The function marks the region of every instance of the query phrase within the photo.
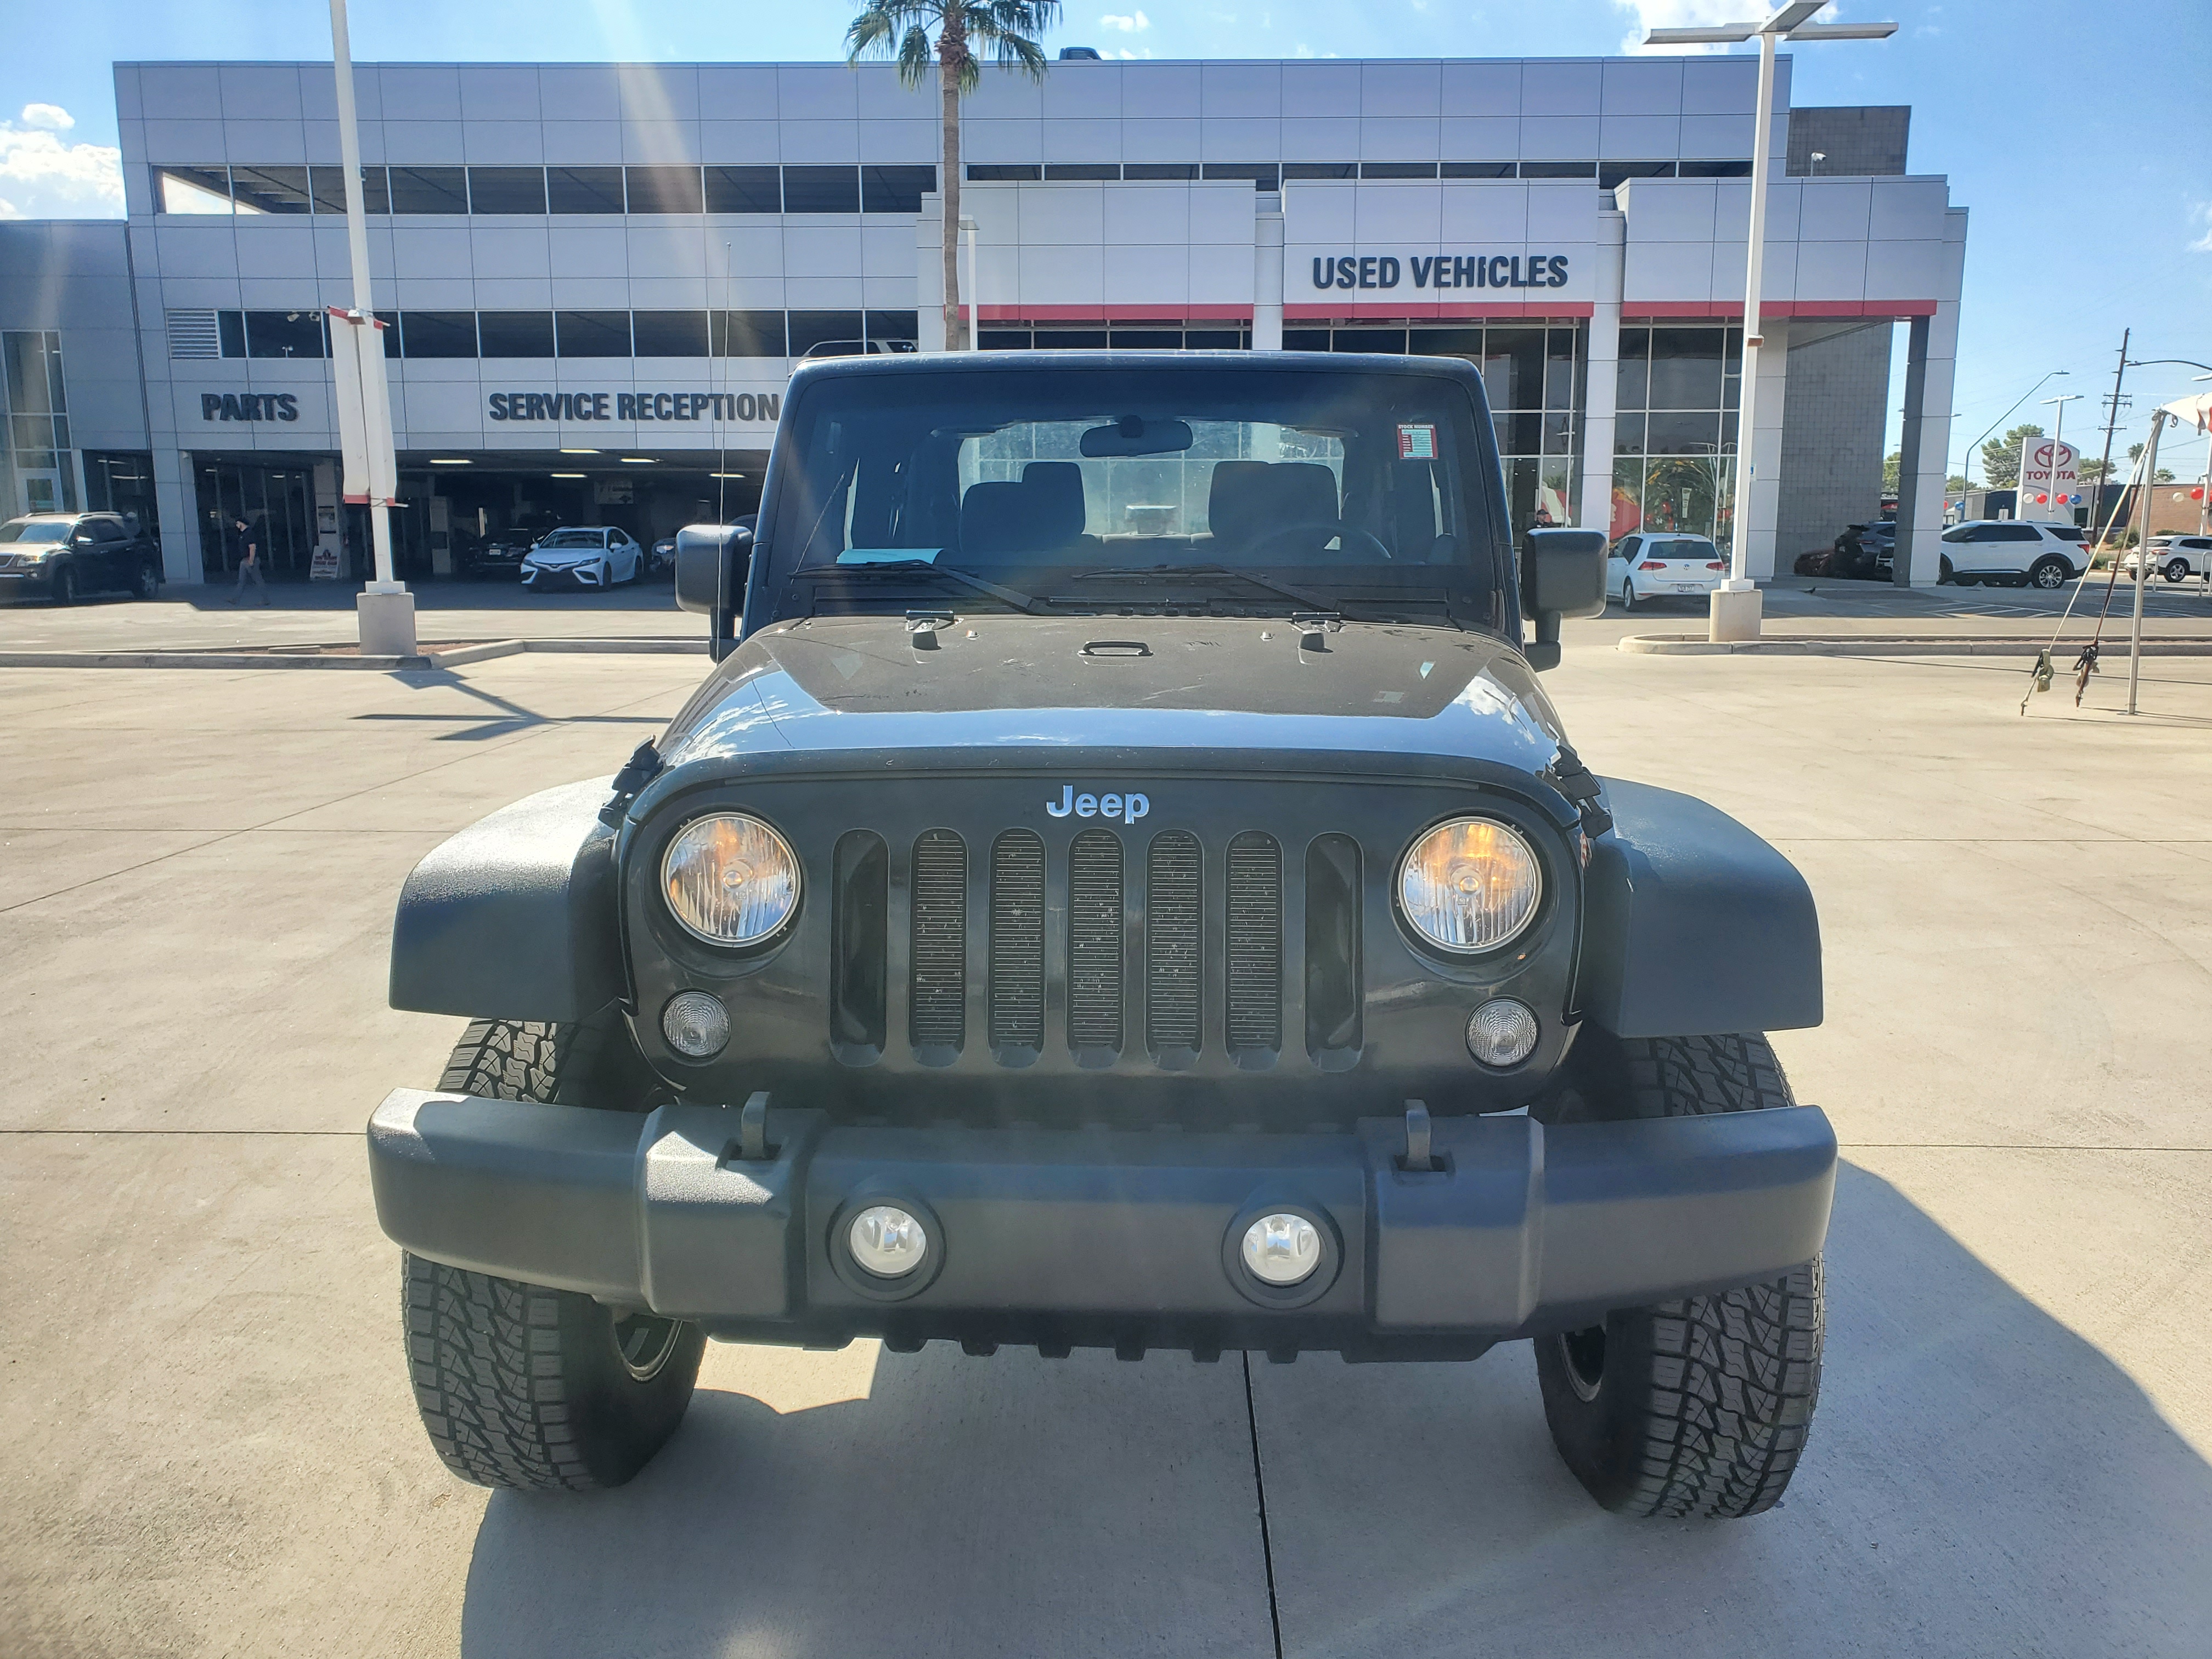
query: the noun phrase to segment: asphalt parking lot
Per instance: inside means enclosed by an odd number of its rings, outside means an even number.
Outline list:
[[[1578,629],[1550,686],[1595,769],[1705,795],[1783,847],[1813,883],[1828,945],[1828,1024],[1777,1038],[1799,1095],[1832,1114],[1846,1158],[1831,1239],[1827,1375],[1808,1459],[1782,1510],[1744,1523],[1629,1523],[1594,1509],[1550,1449],[1525,1344],[1461,1366],[1075,1358],[712,1349],[686,1425],[638,1482],[599,1500],[487,1493],[447,1477],[415,1421],[400,1352],[397,1260],[371,1214],[360,1127],[386,1088],[434,1081],[461,1023],[388,1011],[382,986],[392,901],[408,868],[441,836],[536,787],[609,771],[678,707],[703,665],[688,657],[519,655],[441,672],[0,671],[0,988],[10,1062],[1,1073],[0,1650],[14,1654],[935,1655],[2202,1655],[2212,1650],[2212,1084],[2202,1018],[2212,986],[2212,660],[2152,659],[2140,718],[2119,716],[2124,673],[2018,708],[2018,668],[1986,659],[1651,658],[1615,653],[1618,617]]]

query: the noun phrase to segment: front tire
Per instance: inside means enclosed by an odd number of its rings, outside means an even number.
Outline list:
[[[1939,556],[1939,585],[1951,584],[1955,579],[1955,573],[1954,565],[1948,556]]]
[[[158,597],[160,577],[158,568],[149,562],[142,562],[136,569],[131,592],[133,598],[140,601],[151,601]]]
[[[529,1490],[592,1491],[618,1486],[635,1476],[679,1426],[693,1391],[705,1341],[700,1328],[635,1310],[623,1315],[582,1294],[538,1286],[403,1255],[403,1312],[407,1354],[419,1412],[438,1455],[455,1475],[482,1486]],[[644,1111],[660,1092],[613,1009],[575,1025],[489,1020],[471,1023],[454,1050],[439,1088],[495,1098]]]
[[[1818,1398],[1824,1328],[1823,1267],[1819,1258],[1777,1279],[1736,1290],[1609,1313],[1601,1324],[1534,1340],[1540,1385],[1553,1442],[1571,1471],[1601,1506],[1618,1513],[1646,1517],[1741,1518],[1762,1512],[1780,1501],[1800,1459]],[[1686,1115],[1791,1105],[1796,1103],[1769,1044],[1760,1035],[1623,1040],[1586,1027],[1571,1054],[1568,1087],[1538,1114],[1550,1122]]]
[[[77,586],[73,569],[68,563],[63,563],[52,572],[50,580],[50,595],[52,604],[58,606],[66,606],[75,604],[77,595]]]

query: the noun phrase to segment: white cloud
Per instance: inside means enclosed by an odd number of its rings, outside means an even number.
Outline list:
[[[2205,227],[2203,234],[2187,245],[2187,250],[2195,252],[2212,253],[2212,201],[2195,204],[2191,211],[2191,219],[2203,223]]]
[[[68,141],[56,135],[75,125],[71,117],[58,106],[31,104],[22,111],[22,125],[0,120],[0,185],[9,186],[9,196],[0,203],[0,216],[118,215],[124,210],[124,195],[118,149]]]
[[[1129,15],[1105,15],[1099,19],[1101,26],[1109,30],[1128,33],[1142,32],[1151,27],[1149,19],[1140,9]]]

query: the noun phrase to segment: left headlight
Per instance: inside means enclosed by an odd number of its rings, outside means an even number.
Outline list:
[[[1476,952],[1498,948],[1520,934],[1534,917],[1541,896],[1541,869],[1532,848],[1516,830],[1503,823],[1486,818],[1463,817],[1440,823],[1423,834],[1408,851],[1399,870],[1400,904],[1409,924],[1432,945],[1454,952]]]
[[[687,931],[712,944],[744,946],[766,939],[782,927],[797,910],[801,880],[797,861],[784,838],[766,823],[746,814],[715,814],[690,822],[671,842],[662,860],[662,887],[671,913]]]

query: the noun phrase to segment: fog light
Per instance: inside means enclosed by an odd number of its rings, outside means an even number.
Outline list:
[[[1500,997],[1485,1002],[1471,1015],[1467,1030],[1467,1044],[1474,1059],[1492,1067],[1509,1067],[1524,1061],[1537,1044],[1539,1024],[1532,1010],[1517,1000]]]
[[[690,990],[678,994],[665,1006],[661,1022],[664,1036],[671,1046],[679,1053],[693,1059],[707,1059],[722,1051],[731,1034],[728,1012],[720,999],[706,992]]]
[[[854,1217],[848,1231],[848,1245],[855,1261],[865,1270],[881,1278],[898,1278],[912,1273],[923,1263],[930,1241],[920,1219],[896,1206],[871,1206]]]
[[[1321,1261],[1321,1235],[1314,1223],[1300,1214],[1284,1212],[1266,1215],[1253,1222],[1244,1233],[1241,1246],[1243,1261],[1252,1274],[1267,1285],[1281,1287],[1297,1285],[1312,1275]]]

